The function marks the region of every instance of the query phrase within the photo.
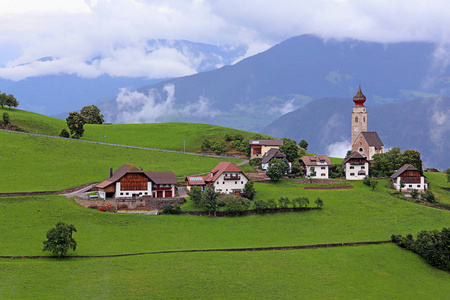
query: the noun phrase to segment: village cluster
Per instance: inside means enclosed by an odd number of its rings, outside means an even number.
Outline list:
[[[101,183],[97,185],[98,197],[102,199],[114,198],[118,199],[123,198],[172,198],[177,196],[176,188],[177,182],[177,177],[172,171],[146,171],[131,164],[125,164],[114,172],[110,168],[110,177]],[[352,151],[342,162],[347,180],[362,180],[369,175],[369,166],[375,154],[384,153],[384,145],[377,133],[367,131],[367,111],[364,105],[366,98],[359,87],[357,94],[353,97],[354,105],[351,118]],[[217,193],[241,195],[249,178],[234,164],[230,162],[221,162],[205,176],[186,176],[185,181],[187,189],[191,190],[195,185],[204,190],[208,186],[212,186]],[[293,162],[290,162],[280,148],[283,144],[283,140],[250,140],[250,159],[260,159],[262,170],[267,171],[271,162],[278,159],[287,162],[291,168]],[[405,164],[391,176],[393,188],[400,191],[424,191],[429,187],[424,177],[418,169],[409,164]],[[329,157],[321,155],[301,156],[299,161],[303,169],[303,175],[308,178],[321,179],[329,178],[330,170],[332,165]]]

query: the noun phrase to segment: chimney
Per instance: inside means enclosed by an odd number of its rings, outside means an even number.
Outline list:
[[[113,167],[110,167],[110,176],[108,177],[112,177],[113,175]]]
[[[143,171],[143,167],[141,165],[140,170]]]

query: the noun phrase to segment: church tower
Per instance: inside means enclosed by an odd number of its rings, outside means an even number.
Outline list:
[[[367,132],[367,113],[365,108],[364,103],[366,99],[365,95],[361,92],[361,84],[359,84],[359,88],[357,93],[353,98],[355,105],[352,112],[352,130],[351,134],[352,142],[352,146],[353,146],[358,136],[362,132]]]

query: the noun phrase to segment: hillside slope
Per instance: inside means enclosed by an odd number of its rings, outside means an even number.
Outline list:
[[[447,168],[450,164],[449,150],[450,146],[450,98],[444,97],[427,98],[401,103],[372,107],[367,107],[368,117],[368,131],[377,131],[386,148],[398,146],[403,150],[414,149],[421,152],[423,161],[427,167],[434,167]],[[335,98],[327,98],[314,101],[304,107],[283,116],[264,128],[261,132],[277,137],[289,137],[297,140],[306,139],[309,143],[308,151],[320,153],[327,152],[336,156],[345,155],[346,151],[350,149],[351,117],[352,108],[354,104],[351,99]],[[340,148],[341,155],[334,152]]]

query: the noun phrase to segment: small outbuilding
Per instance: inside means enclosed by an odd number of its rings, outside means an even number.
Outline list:
[[[406,191],[410,192],[414,189],[418,191],[424,191],[428,189],[428,184],[425,180],[424,174],[421,174],[419,170],[413,166],[409,164],[405,164],[391,176],[392,180],[392,184],[395,189],[399,191]],[[405,185],[402,189],[401,185],[402,180]]]
[[[346,177],[347,180],[362,180],[367,176],[369,175],[369,162],[364,156],[357,152],[352,152],[349,156],[348,155],[342,163],[344,165]]]

